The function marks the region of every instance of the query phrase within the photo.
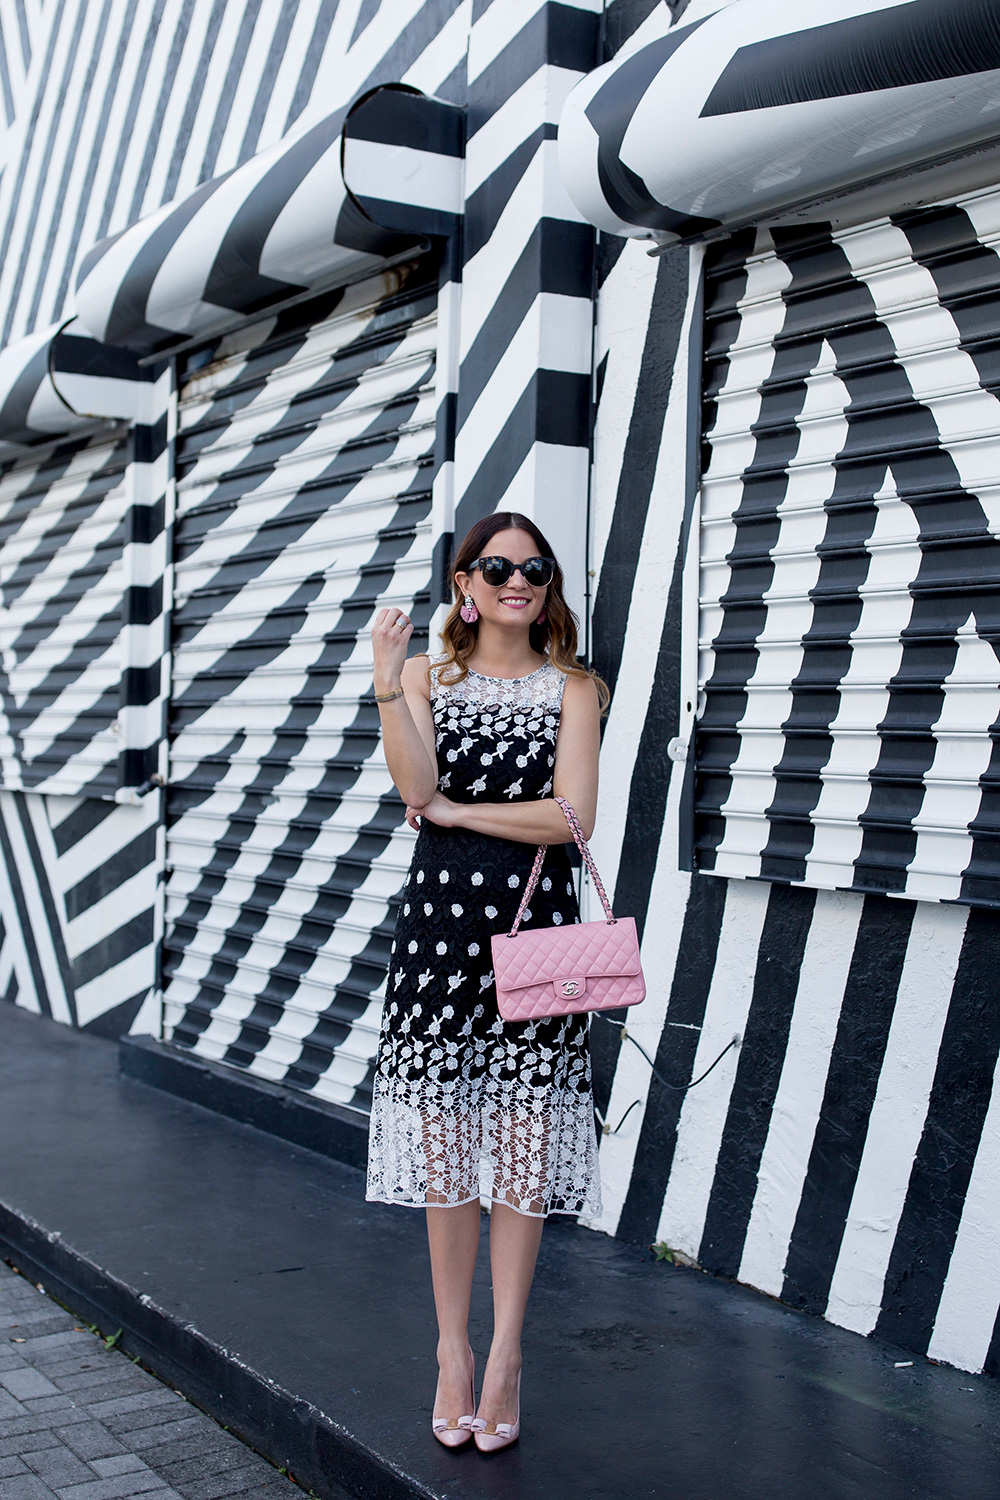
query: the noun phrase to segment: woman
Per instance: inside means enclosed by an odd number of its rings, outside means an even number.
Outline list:
[[[397,921],[374,1086],[367,1197],[425,1208],[439,1336],[433,1432],[448,1447],[474,1440],[483,1452],[506,1446],[519,1435],[520,1337],[544,1219],[549,1212],[601,1211],[586,1020],[580,1015],[512,1025],[499,1019],[489,937],[510,928],[539,843],[550,847],[524,927],[545,927],[579,920],[566,844],[571,835],[555,794],[572,803],[588,838],[596,815],[600,715],[607,688],[576,664],[576,622],[563,597],[561,571],[542,532],[524,516],[500,512],[477,522],[459,547],[454,564],[455,601],[442,632],[443,654],[405,659],[413,624],[399,608],[381,609],[373,627],[374,676],[387,764],[418,835]],[[480,1194],[491,1198],[490,1248],[494,1304],[494,1332],[476,1416],[467,1321],[480,1229]]]

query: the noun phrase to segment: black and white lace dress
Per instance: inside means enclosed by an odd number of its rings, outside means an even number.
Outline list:
[[[446,830],[423,819],[402,896],[393,946],[375,1074],[368,1166],[368,1199],[414,1206],[459,1205],[486,1196],[526,1214],[601,1212],[586,1017],[576,1016],[514,1024],[502,1021],[498,1014],[490,947],[490,935],[510,928],[534,859],[535,846],[455,828]],[[550,796],[565,675],[548,663],[522,679],[494,679],[472,672],[454,687],[438,683],[437,658],[430,677],[440,790],[455,802],[519,803]],[[567,847],[551,845],[524,927],[577,922],[579,917]]]

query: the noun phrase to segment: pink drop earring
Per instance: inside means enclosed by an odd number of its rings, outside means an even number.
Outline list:
[[[460,615],[464,622],[468,624],[473,624],[479,619],[479,613],[471,595],[467,593],[464,598],[464,601],[460,609]]]
[[[536,618],[534,624],[539,625],[545,623],[547,617],[545,608],[543,607],[540,613]]]

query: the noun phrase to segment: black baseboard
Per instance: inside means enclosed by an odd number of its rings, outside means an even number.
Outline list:
[[[312,1099],[303,1094],[245,1074],[232,1067],[199,1058],[188,1051],[146,1036],[123,1037],[119,1044],[119,1065],[123,1074],[285,1140],[362,1170],[366,1163],[368,1136],[367,1119],[356,1112]]]
[[[32,1281],[40,1284],[77,1317],[95,1325],[104,1336],[120,1332],[117,1345],[270,1460],[284,1464],[304,1487],[326,1500],[434,1500],[431,1492],[357,1439],[305,1399],[287,1391],[213,1342],[188,1322],[156,1305],[149,1296],[122,1282],[15,1209],[0,1202],[0,1253]]]

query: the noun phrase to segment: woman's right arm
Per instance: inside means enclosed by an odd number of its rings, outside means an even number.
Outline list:
[[[390,775],[402,799],[408,806],[421,807],[430,801],[437,789],[438,775],[433,718],[430,705],[426,657],[406,658],[406,651],[412,632],[412,624],[398,609],[381,610],[372,629],[374,664],[374,689],[377,694],[390,693],[402,687],[404,695],[379,705],[384,751]],[[401,619],[406,621],[405,628],[398,626]]]

